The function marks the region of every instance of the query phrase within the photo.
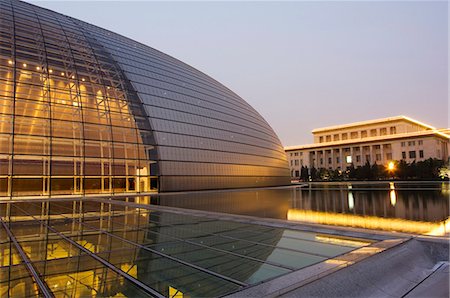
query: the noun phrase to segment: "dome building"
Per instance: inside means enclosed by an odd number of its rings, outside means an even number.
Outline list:
[[[19,1],[0,0],[0,197],[77,195],[135,193],[273,186],[289,184],[289,171],[285,153],[277,136],[265,120],[243,99],[210,77],[182,62],[154,49],[109,31],[58,13]]]

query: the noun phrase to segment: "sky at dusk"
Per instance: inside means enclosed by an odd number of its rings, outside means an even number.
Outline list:
[[[253,106],[272,126],[285,146],[312,143],[311,130],[315,128],[398,115],[405,115],[440,128],[449,126],[448,79],[448,1],[381,2],[368,1],[264,2],[178,2],[62,1],[28,1],[30,2],[108,29],[160,50],[208,74],[238,94]]]

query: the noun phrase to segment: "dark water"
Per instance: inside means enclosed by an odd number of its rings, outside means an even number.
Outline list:
[[[150,203],[167,206],[253,216],[301,221],[306,222],[384,230],[397,231],[420,234],[441,235],[449,232],[449,184],[438,182],[376,182],[372,183],[319,183],[306,185],[302,187],[293,187],[277,189],[213,192],[153,196]]]

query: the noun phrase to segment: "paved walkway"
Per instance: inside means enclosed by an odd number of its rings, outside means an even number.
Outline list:
[[[409,298],[430,297],[450,297],[449,282],[450,278],[449,271],[449,267],[450,267],[448,262],[444,262],[437,265],[438,267],[429,277],[424,280],[416,287],[409,292],[405,297]]]
[[[385,251],[306,285],[286,293],[281,297],[449,297],[448,243],[440,243],[413,239],[403,244]]]

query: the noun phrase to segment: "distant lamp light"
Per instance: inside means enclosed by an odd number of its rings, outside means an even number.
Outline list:
[[[40,70],[40,67],[38,66],[37,65],[36,70]]]
[[[395,169],[395,165],[393,161],[389,162],[387,167],[389,171],[394,171]]]
[[[49,73],[53,73],[53,70],[51,69],[50,68]]]
[[[27,67],[27,64],[25,63],[23,63],[23,67]]]
[[[12,59],[11,61],[10,59],[8,62],[9,65],[12,65],[13,63]]]

